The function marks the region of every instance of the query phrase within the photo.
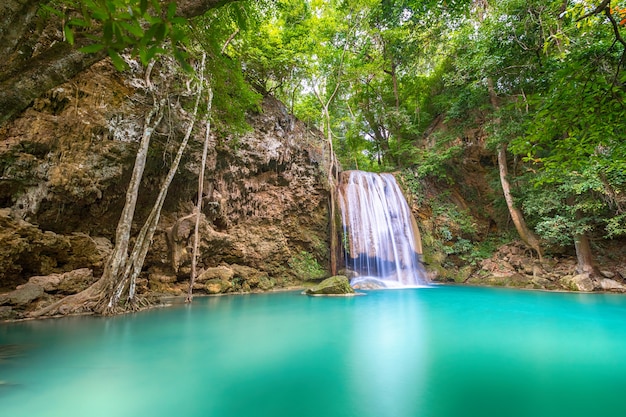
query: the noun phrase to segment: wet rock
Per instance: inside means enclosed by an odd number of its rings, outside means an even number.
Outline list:
[[[522,260],[521,263],[521,268],[525,274],[529,275],[533,275],[533,274],[535,267],[535,266],[532,261],[528,260]]]
[[[350,285],[349,281],[347,277],[338,275],[328,278],[317,285],[306,290],[305,289],[305,294],[310,295],[350,295],[355,293],[354,289]]]
[[[36,280],[47,294],[73,293],[80,287],[60,288],[67,281],[58,275],[81,268],[90,268],[97,277],[102,272],[125,200],[126,189],[142,128],[140,122],[151,107],[141,105],[148,96],[144,88],[120,76],[109,63],[103,62],[80,74],[65,91],[77,92],[67,96],[73,104],[52,117],[44,107],[36,106],[8,124],[0,156],[7,166],[0,187],[0,198],[13,207],[0,210],[0,291],[10,291],[34,276],[43,277]],[[206,165],[206,179],[200,223],[199,264],[209,266],[228,265],[232,272],[221,269],[199,279],[205,291],[210,281],[212,291],[228,292],[271,289],[276,285],[290,285],[300,278],[290,269],[288,261],[295,254],[307,251],[324,266],[328,261],[328,230],[327,205],[329,188],[326,179],[329,160],[323,137],[290,115],[285,106],[268,96],[261,104],[262,108],[246,116],[251,129],[236,140],[218,133],[213,138]],[[179,294],[188,284],[195,220],[194,204],[201,157],[198,147],[186,154],[172,183],[152,245],[146,257],[144,269],[148,271],[148,292]],[[155,144],[149,156],[133,226],[133,236],[148,215],[164,174],[163,157],[172,153],[170,141]],[[170,121],[158,127],[163,135],[173,134],[186,127],[187,115],[172,108]]]
[[[600,285],[603,290],[607,291],[626,292],[626,286],[614,280],[607,278],[600,280]]]

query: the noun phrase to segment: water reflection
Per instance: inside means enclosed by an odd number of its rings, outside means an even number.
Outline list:
[[[390,291],[370,291],[367,296],[347,298],[310,298],[291,293],[198,299],[193,304],[113,318],[76,318],[0,325],[0,344],[31,345],[24,355],[0,362],[0,380],[9,381],[12,388],[0,389],[0,408],[4,416],[149,416],[306,417],[407,417],[422,416],[479,417],[626,416],[626,404],[621,400],[626,380],[626,360],[621,353],[626,343],[626,297],[614,296],[578,295],[470,288],[440,287]]]

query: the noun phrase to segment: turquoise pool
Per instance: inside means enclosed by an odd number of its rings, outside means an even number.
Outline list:
[[[0,361],[0,408],[2,415],[14,417],[78,416],[135,417],[207,416],[216,417],[268,416],[277,417],[409,417],[626,416],[626,296],[599,294],[575,294],[464,287],[433,287],[369,292],[366,296],[347,298],[315,298],[289,293],[196,298],[192,306],[183,305],[114,318],[80,317],[18,323],[0,324],[0,344],[20,345],[20,356]]]

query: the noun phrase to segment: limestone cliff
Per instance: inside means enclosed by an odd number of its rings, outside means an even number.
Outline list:
[[[22,311],[44,305],[69,292],[56,285],[78,275],[83,287],[101,275],[104,262],[111,249],[137,147],[137,141],[149,103],[140,78],[118,73],[105,61],[40,98],[18,118],[5,125],[0,131],[0,291],[10,294],[0,297],[0,317],[19,317]],[[320,136],[290,115],[282,104],[271,97],[265,97],[258,111],[246,115],[250,130],[237,136],[221,133],[213,134],[205,177],[201,231],[200,276],[195,290],[206,293],[266,290],[276,286],[287,286],[306,278],[289,266],[303,258],[326,268],[328,252],[327,210],[328,192],[324,171],[327,151]],[[144,267],[140,291],[152,294],[181,294],[189,277],[190,251],[203,133],[199,128],[191,142],[168,194],[163,214]],[[186,121],[184,109],[173,107],[153,139],[148,163],[141,187],[134,228],[140,227],[151,207]],[[64,285],[74,291],[79,291],[82,285]],[[82,274],[71,273],[77,270],[90,271]]]

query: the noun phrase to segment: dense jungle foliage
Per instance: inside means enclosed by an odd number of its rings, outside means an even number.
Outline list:
[[[292,113],[329,136],[343,168],[379,171],[402,170],[415,186],[425,180],[447,184],[459,181],[457,169],[471,146],[480,146],[493,154],[507,208],[521,238],[541,256],[545,248],[576,246],[580,270],[593,270],[589,239],[611,239],[626,235],[626,95],[624,65],[626,61],[626,2],[603,0],[500,0],[305,0],[223,1],[189,0],[167,3],[154,0],[51,0],[43,5],[32,1],[37,19],[57,22],[67,43],[82,54],[82,62],[109,57],[120,70],[128,66],[129,55],[145,65],[162,55],[173,55],[187,72],[207,52],[207,70],[215,99],[213,116],[218,129],[242,125],[242,112],[255,106],[262,94],[272,94],[285,102]],[[16,84],[18,58],[3,63],[2,82]],[[23,33],[12,34],[7,29],[2,36],[8,40],[27,36]]]

